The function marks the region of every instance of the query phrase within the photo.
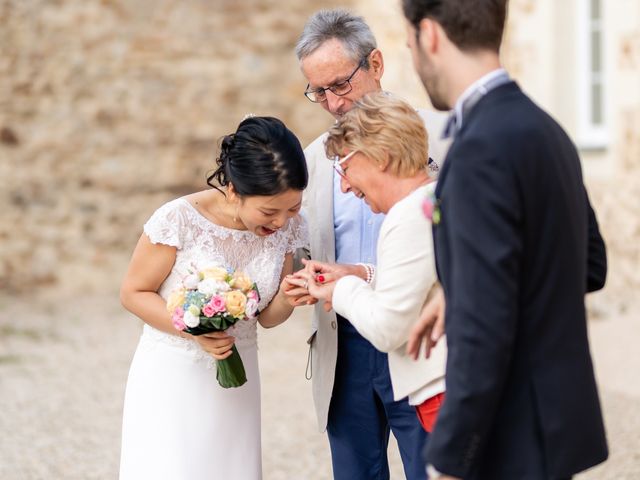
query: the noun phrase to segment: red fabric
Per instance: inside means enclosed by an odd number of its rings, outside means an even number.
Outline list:
[[[440,407],[444,401],[445,393],[443,392],[426,400],[421,404],[415,407],[418,418],[425,431],[432,432],[435,425]]]

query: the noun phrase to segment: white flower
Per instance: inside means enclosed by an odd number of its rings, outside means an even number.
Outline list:
[[[197,288],[199,282],[199,278],[197,274],[190,274],[183,280],[183,284],[186,289],[192,290]]]
[[[221,292],[227,292],[230,288],[226,282],[218,281],[212,278],[208,278],[199,282],[197,286],[197,290],[201,293],[207,296],[211,296]]]
[[[258,309],[258,302],[254,299],[248,299],[245,306],[245,313],[248,319],[249,318],[254,318]]]
[[[222,281],[218,281],[217,283],[217,287],[216,287],[218,292],[226,292],[230,290],[232,290],[231,289],[230,285],[226,282]]]
[[[183,321],[187,327],[193,328],[199,326],[200,321],[198,316],[193,315],[190,311],[187,310],[184,315],[183,320]]]

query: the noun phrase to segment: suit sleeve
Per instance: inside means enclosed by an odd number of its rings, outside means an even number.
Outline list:
[[[522,203],[515,173],[507,159],[497,156],[486,142],[468,140],[462,145],[457,145],[455,156],[448,159],[452,164],[441,194],[441,223],[436,230],[436,235],[446,235],[449,263],[444,284],[447,301],[446,312],[446,330],[449,351],[446,372],[447,396],[425,452],[427,462],[443,473],[463,478],[468,476],[482,450],[491,447],[486,441],[505,384],[516,337],[518,288],[522,265],[523,240],[519,228],[522,221]]]
[[[591,292],[602,289],[605,285],[607,270],[607,260],[605,243],[600,233],[598,223],[593,209],[587,197],[588,209],[588,254],[587,277],[587,292]]]

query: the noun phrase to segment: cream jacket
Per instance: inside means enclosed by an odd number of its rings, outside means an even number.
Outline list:
[[[434,182],[416,190],[391,208],[382,224],[377,246],[377,264],[375,276],[371,285],[358,277],[350,276],[344,277],[337,282],[332,300],[335,311],[349,320],[363,337],[370,341],[378,350],[388,353],[390,372],[395,401],[420,392],[423,400],[444,391],[444,379],[446,356],[445,341],[440,341],[427,360],[422,354],[417,361],[406,355],[405,350],[409,334],[425,303],[429,292],[437,279],[434,260],[431,225],[422,212],[422,202],[428,192],[433,190]]]
[[[303,213],[308,219],[310,243],[310,257],[323,262],[335,262],[335,244],[333,210],[333,172],[332,163],[326,156],[324,148],[326,133],[318,138],[304,150],[309,172],[309,185],[303,195]],[[328,412],[333,388],[337,354],[337,323],[335,311],[325,312],[320,302],[314,306],[311,335],[309,339],[311,354],[309,370],[312,377],[312,388],[319,430],[326,431]],[[418,111],[425,121],[429,137],[429,154],[441,166],[450,142],[439,139],[448,115],[432,111]]]

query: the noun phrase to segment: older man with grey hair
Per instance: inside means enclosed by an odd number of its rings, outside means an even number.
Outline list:
[[[389,479],[387,451],[390,430],[397,440],[407,479],[424,479],[424,466],[420,457],[420,450],[427,438],[413,407],[406,400],[394,401],[389,373],[387,354],[378,351],[344,318],[315,304],[309,368],[313,381],[313,392],[320,431],[328,431],[335,479]],[[384,61],[372,31],[362,18],[343,10],[322,10],[310,17],[297,43],[296,52],[302,71],[308,82],[304,93],[308,100],[318,104],[336,118],[349,111],[355,102],[368,93],[381,90]],[[379,230],[385,215],[373,213],[362,199],[341,190],[340,180],[324,150],[325,132],[305,149],[310,177],[309,187],[304,196],[303,207],[309,221],[311,257],[319,261],[353,265],[343,267],[351,274],[370,281],[376,259],[376,248]],[[312,301],[307,292],[300,288],[291,290],[292,302],[299,305]],[[420,112],[430,130],[444,121],[434,112]],[[444,145],[430,143],[431,156],[437,159],[444,158]],[[444,389],[443,381],[437,393],[441,394]]]

